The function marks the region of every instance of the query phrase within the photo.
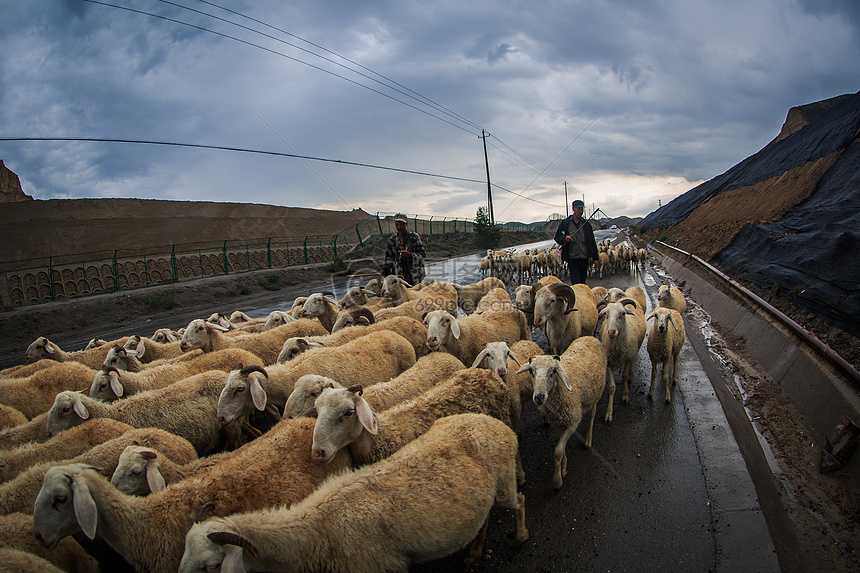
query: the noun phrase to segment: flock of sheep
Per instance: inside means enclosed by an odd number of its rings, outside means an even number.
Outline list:
[[[411,563],[436,559],[464,549],[467,566],[482,555],[483,533],[492,506],[512,509],[515,541],[527,541],[523,472],[516,440],[530,402],[560,434],[554,452],[553,488],[561,488],[567,471],[566,443],[584,420],[584,443],[590,447],[597,404],[609,380],[609,399],[604,421],[612,422],[616,370],[621,372],[626,403],[633,362],[653,318],[647,348],[652,364],[650,398],[661,367],[666,402],[677,379],[678,356],[684,341],[684,296],[677,288],[660,286],[658,306],[646,317],[647,299],[639,286],[622,289],[562,284],[549,257],[529,252],[529,268],[498,262],[518,255],[507,252],[488,268],[517,283],[512,300],[505,282],[496,275],[466,286],[431,280],[412,286],[393,275],[350,288],[341,300],[321,291],[296,300],[291,309],[255,319],[240,311],[192,320],[181,333],[159,328],[150,338],[134,336],[112,341],[94,340],[81,352],[65,352],[43,336],[27,348],[27,363],[0,372],[0,560],[22,570],[99,571],[99,561],[90,555],[108,546],[138,571],[406,571]],[[644,263],[644,252],[601,244],[613,271]],[[532,340],[533,328],[545,329],[549,354]]]

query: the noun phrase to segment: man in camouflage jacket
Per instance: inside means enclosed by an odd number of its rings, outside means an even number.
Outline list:
[[[419,233],[407,231],[407,219],[405,215],[399,213],[394,217],[395,226],[397,233],[391,235],[388,242],[382,271],[382,275],[395,274],[402,276],[405,281],[412,285],[416,285],[424,280],[425,276],[424,261],[426,254]]]

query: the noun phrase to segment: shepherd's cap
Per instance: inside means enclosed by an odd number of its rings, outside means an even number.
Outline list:
[[[400,213],[396,213],[398,214],[395,214],[394,219],[395,222],[399,222],[408,223],[408,220],[405,214]]]

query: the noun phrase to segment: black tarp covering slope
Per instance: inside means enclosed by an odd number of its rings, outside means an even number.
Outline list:
[[[682,220],[705,200],[724,191],[760,182],[838,150],[843,152],[822,177],[810,197],[790,210],[780,221],[761,225],[749,224],[744,226],[727,247],[712,257],[711,261],[731,276],[740,276],[764,288],[777,288],[788,295],[797,306],[856,336],[860,336],[860,139],[860,94],[855,94],[832,108],[816,120],[785,139],[771,144],[723,174],[689,191],[648,216],[642,223],[643,231],[664,229]]]

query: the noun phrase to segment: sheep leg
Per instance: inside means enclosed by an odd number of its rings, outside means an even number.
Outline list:
[[[464,569],[467,570],[482,556],[489,519],[489,511],[480,530],[470,544],[463,562],[464,562]]]
[[[525,507],[524,494],[520,493],[517,493],[517,502],[514,514],[515,514],[515,541],[522,543],[528,540],[529,534],[525,524]]]
[[[651,361],[652,370],[651,371],[651,378],[649,390],[647,397],[649,399],[653,399],[654,389],[656,376],[658,368],[658,362],[653,359]]]
[[[590,408],[590,416],[585,437],[584,444],[586,448],[590,448],[592,444],[593,427],[597,412],[596,403]]]
[[[623,390],[622,403],[629,403],[629,392],[628,385],[629,381],[632,377],[632,367],[633,363],[632,360],[624,365],[622,374],[624,387]]]
[[[671,400],[669,378],[669,361],[668,359],[662,363],[662,380],[665,386],[665,402],[670,404]]]
[[[522,465],[520,453],[518,449],[515,457],[516,465],[516,482],[518,487],[524,486],[526,481],[524,470]]]
[[[614,397],[616,389],[616,385],[614,379],[614,375],[611,368],[607,368],[608,375],[610,380],[608,402],[604,420],[607,424],[608,423],[612,422],[613,414],[613,407]]]
[[[567,468],[566,445],[575,428],[566,427],[562,432],[558,442],[554,451],[555,469],[553,480],[553,487],[557,490],[561,488],[563,481],[563,477],[566,476]]]

